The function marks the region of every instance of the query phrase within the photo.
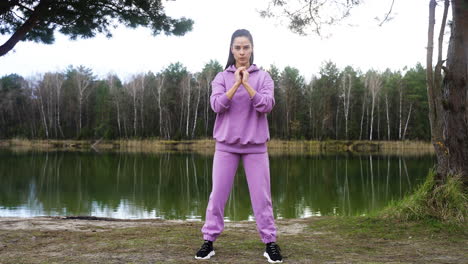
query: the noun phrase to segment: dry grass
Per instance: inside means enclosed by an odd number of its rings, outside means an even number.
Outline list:
[[[425,182],[414,192],[400,200],[392,202],[385,209],[380,212],[381,216],[405,220],[424,220],[428,221],[435,220],[440,222],[454,224],[466,227],[466,220],[468,216],[468,191],[464,187],[461,178],[457,176],[448,176],[445,183],[440,185],[436,185],[434,180],[435,172],[431,170],[428,174]]]
[[[196,152],[202,154],[211,155],[214,151],[215,143],[213,139],[183,140],[178,141],[151,139],[106,140],[102,140],[97,143],[93,140],[39,140],[12,139],[0,141],[0,146],[5,147],[15,148],[20,151],[27,150],[87,150],[94,149],[98,151],[103,150],[134,152],[147,152],[151,153],[168,152]],[[319,141],[293,140],[282,140],[274,139],[268,142],[268,147],[270,155],[291,154],[309,154],[313,155],[323,153],[345,152],[360,153],[367,153],[391,155],[422,155],[435,153],[432,144],[428,142],[412,141]]]

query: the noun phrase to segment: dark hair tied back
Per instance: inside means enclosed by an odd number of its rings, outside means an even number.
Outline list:
[[[234,56],[231,51],[231,48],[235,38],[238,37],[247,37],[250,41],[253,48],[253,40],[252,36],[248,30],[244,29],[237,29],[232,35],[230,44],[229,49],[229,55],[227,63],[225,69],[226,69],[230,66],[235,64],[235,60]],[[254,57],[253,50],[249,61],[250,65],[252,65],[254,60]]]

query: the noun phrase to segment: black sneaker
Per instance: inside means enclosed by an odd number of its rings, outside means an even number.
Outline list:
[[[209,259],[216,254],[215,253],[213,246],[213,242],[211,241],[205,240],[204,244],[202,245],[200,249],[196,254],[195,259],[200,259],[205,260]]]
[[[266,257],[267,258],[269,263],[282,263],[281,249],[280,248],[275,242],[271,242],[266,244],[266,250],[264,253],[264,257]]]

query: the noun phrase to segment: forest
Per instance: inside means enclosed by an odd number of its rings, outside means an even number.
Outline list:
[[[82,66],[71,66],[60,72],[48,72],[29,77],[12,74],[0,77],[0,138],[55,139],[130,139],[149,138],[171,140],[210,138],[216,116],[210,107],[211,82],[217,73],[224,70],[219,62],[212,60],[205,64],[201,72],[191,73],[181,62],[173,63],[156,73],[150,72],[134,75],[124,82],[113,73],[102,79],[97,78],[92,69]],[[288,66],[281,70],[273,64],[267,69],[275,83],[275,108],[268,115],[271,138],[281,139],[330,140],[431,140],[426,82],[426,69],[420,64],[400,70],[387,69],[383,72],[372,70],[365,72],[350,66],[340,69],[331,60],[322,63],[319,73],[308,80],[296,68]]]

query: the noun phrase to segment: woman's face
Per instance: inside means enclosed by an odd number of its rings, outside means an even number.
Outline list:
[[[252,44],[248,38],[244,36],[240,36],[235,38],[231,47],[231,51],[233,54],[236,61],[236,67],[243,66],[248,66],[250,61],[251,53],[252,55],[253,49]]]

